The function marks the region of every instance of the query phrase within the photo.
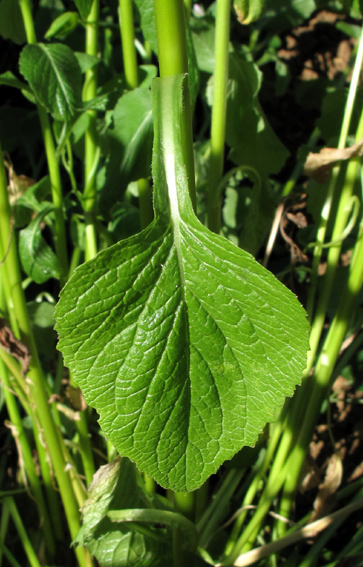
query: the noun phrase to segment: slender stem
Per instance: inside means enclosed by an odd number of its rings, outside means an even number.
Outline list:
[[[290,467],[288,467],[289,473],[285,485],[285,490],[288,495],[295,493],[301,470],[314,427],[320,412],[321,405],[330,390],[331,379],[336,361],[356,304],[357,298],[363,284],[363,231],[361,229],[359,239],[355,248],[350,269],[350,273],[345,291],[340,302],[338,309],[331,325],[313,375],[314,389],[306,407],[305,424],[300,433],[299,440],[289,458]]]
[[[99,151],[97,142],[96,121],[96,111],[89,111],[90,122],[85,134],[85,174],[84,207],[86,215],[86,260],[92,259],[97,252],[97,235],[95,225],[96,187],[96,175],[97,165],[99,158]],[[93,0],[92,6],[87,20],[86,35],[86,46],[85,50],[86,54],[96,57],[98,53],[99,4],[99,0]],[[96,65],[86,72],[83,93],[83,100],[86,101],[93,99],[96,95],[97,91],[97,80],[98,66]]]
[[[228,73],[229,43],[231,0],[217,0],[216,28],[215,53],[214,88],[211,131],[210,171],[209,180],[208,207],[208,227],[214,232],[219,233],[220,229],[221,215],[221,201],[218,189],[218,186],[223,175],[225,139],[226,121],[226,100]]]
[[[68,270],[68,263],[66,241],[66,235],[63,211],[63,203],[62,188],[58,160],[56,155],[53,137],[48,116],[46,110],[38,103],[37,108],[43,136],[51,185],[52,197],[55,210],[55,247],[60,266],[61,276],[61,285],[65,284]],[[28,43],[33,44],[37,42],[31,8],[32,8],[30,0],[19,0]]]
[[[330,212],[338,189],[338,175],[340,170],[340,166],[336,166],[333,170],[326,199],[322,211],[320,224],[317,237],[317,245],[314,251],[313,268],[311,282],[308,299],[308,313],[311,319],[316,290],[319,266],[326,234]],[[363,26],[362,31],[350,86],[339,139],[338,148],[344,148],[346,144],[360,75],[363,62]],[[330,295],[332,281],[335,269],[331,267],[331,274],[325,276],[325,288],[319,299],[318,309],[319,315],[315,318],[314,325],[311,335],[313,341],[313,345],[310,356],[311,360],[315,358],[317,344],[321,334],[325,318],[325,314]],[[340,235],[346,224],[346,219],[343,225],[343,229],[340,225],[338,230],[338,215],[335,221],[332,240],[334,240]]]
[[[328,306],[331,290],[334,282],[334,278],[340,255],[342,242],[338,242],[330,247],[327,259],[327,267],[319,300],[311,331],[310,340],[311,350],[309,354],[307,370],[304,374],[306,378],[314,362],[318,348]],[[295,431],[299,431],[300,438],[305,428],[308,436],[311,429],[311,424],[306,415],[305,408],[311,408],[311,400],[320,399],[319,386],[315,381],[316,374],[305,381],[292,403],[296,411],[291,412],[291,428]],[[337,240],[347,224],[351,209],[350,205],[359,164],[356,160],[351,160],[347,169],[345,182],[341,194],[332,235],[332,241]],[[291,510],[296,489],[292,484],[298,482],[301,462],[305,451],[305,446],[297,444],[290,459],[291,466],[282,497],[280,508],[280,514],[287,517]],[[356,135],[357,141],[363,137],[363,114],[362,112]],[[280,521],[278,527],[280,537],[284,533],[286,526]],[[301,457],[296,456],[301,451]],[[304,413],[304,420],[300,419]]]
[[[12,238],[4,264],[7,276],[3,283],[4,287],[8,287],[23,342],[27,345],[31,358],[28,375],[31,398],[36,408],[36,413],[49,453],[58,482],[72,538],[79,532],[79,509],[71,485],[58,436],[48,401],[46,381],[40,363],[30,321],[23,290],[20,268],[16,246],[16,240]],[[11,213],[8,198],[3,159],[0,159],[0,216],[2,220],[0,224],[0,237],[3,251],[7,249],[10,235],[12,235],[11,224]],[[86,566],[87,562],[82,547],[75,550],[80,566]],[[0,155],[2,155],[1,146]]]
[[[34,25],[32,14],[32,4],[31,0],[18,0],[21,11],[25,29],[28,44],[33,44],[37,42]]]
[[[34,550],[30,540],[24,526],[14,500],[12,497],[7,497],[7,503],[11,516],[15,525],[18,535],[22,544],[28,560],[31,567],[41,567],[41,565]]]
[[[244,470],[231,469],[228,473],[221,486],[211,501],[210,505],[205,511],[197,526],[200,533],[199,542],[198,541],[200,547],[206,547],[221,520],[223,520],[227,509],[229,509],[231,499],[244,474]]]
[[[49,558],[55,557],[55,545],[49,516],[39,479],[35,469],[32,453],[23,426],[17,403],[12,391],[7,368],[2,360],[0,360],[0,373],[3,386],[3,393],[9,416],[13,430],[13,437],[16,439],[19,450],[19,460],[23,463],[25,475],[28,480],[39,510],[44,538]]]
[[[127,85],[129,89],[137,88],[139,84],[137,60],[135,45],[135,39],[133,15],[133,9],[132,0],[119,0],[119,15],[123,56],[124,68]]]
[[[65,283],[68,271],[68,261],[66,243],[67,243],[63,209],[63,201],[62,188],[58,160],[56,155],[53,137],[48,117],[45,110],[38,104],[38,113],[42,129],[44,144],[48,165],[55,216],[55,247],[60,266],[61,275],[60,280],[62,286]]]
[[[120,26],[123,54],[123,62],[128,89],[133,89],[137,88],[139,84],[137,58],[135,44],[134,23],[132,5],[132,0],[119,0],[119,12]],[[153,219],[153,212],[151,200],[152,193],[148,179],[139,179],[138,186],[141,229],[145,228],[150,224]]]
[[[154,0],[155,15],[158,45],[160,76],[161,78],[174,75],[188,73],[188,64],[184,7],[183,0]],[[196,210],[195,177],[194,168],[194,158],[192,128],[191,108],[190,103],[189,88],[185,87],[183,100],[184,104],[180,127],[182,131],[183,147],[184,157],[187,170],[189,190],[194,210]]]

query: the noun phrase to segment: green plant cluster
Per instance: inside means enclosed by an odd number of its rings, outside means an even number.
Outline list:
[[[347,466],[334,440],[333,408],[340,407],[331,392],[335,379],[342,375],[358,406],[361,376],[363,254],[361,149],[363,134],[360,76],[363,58],[360,2],[331,0],[222,0],[193,3],[189,0],[0,0],[0,311],[0,406],[6,450],[0,454],[0,564],[15,566],[189,567],[243,565],[317,567],[360,565],[363,537],[353,513],[363,507],[362,477],[348,483]],[[327,424],[325,479],[303,504],[299,495],[318,421]],[[316,54],[330,30],[350,54],[341,68],[324,52],[326,69]],[[305,34],[318,42],[309,80],[303,77]],[[334,540],[347,525],[346,535],[337,547]]]

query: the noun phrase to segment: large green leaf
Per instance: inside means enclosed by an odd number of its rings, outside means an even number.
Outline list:
[[[291,396],[304,368],[306,360],[308,326],[304,311],[295,296],[249,255],[218,235],[213,234],[200,224],[192,210],[182,149],[181,128],[183,76],[154,80],[153,91],[155,130],[153,162],[155,220],[146,230],[111,247],[77,269],[63,290],[56,311],[59,347],[78,385],[82,388],[86,401],[99,411],[101,427],[120,453],[135,461],[138,467],[162,485],[180,491],[197,489],[227,459],[231,458],[244,445],[254,445],[265,423],[276,418],[286,396]]]
[[[53,115],[56,120],[67,121],[81,108],[81,92],[82,84],[80,67],[74,54],[70,48],[61,44],[39,44],[33,45],[26,45],[22,51],[19,64],[21,72],[30,85],[38,101]]]

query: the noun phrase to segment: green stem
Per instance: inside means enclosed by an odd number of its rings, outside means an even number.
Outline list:
[[[97,113],[94,111],[89,111],[89,126],[86,131],[85,136],[85,179],[84,202],[84,208],[86,215],[86,248],[85,255],[87,261],[97,254],[97,234],[95,225],[96,191],[96,175],[97,165],[99,158],[99,150],[97,142],[96,119]],[[92,6],[87,20],[86,33],[86,46],[85,50],[86,54],[96,57],[98,53],[99,4],[99,0],[93,0]],[[96,65],[86,72],[83,93],[83,100],[88,101],[94,98],[97,92],[97,80],[98,66]]]
[[[15,503],[14,499],[11,497],[6,498],[6,499],[9,510],[17,531],[19,537],[22,544],[28,560],[31,567],[41,567],[41,565],[34,550],[26,531]]]
[[[325,202],[322,211],[320,224],[317,237],[317,245],[314,251],[313,268],[307,306],[307,310],[311,321],[317,285],[318,275],[318,271],[322,253],[322,246],[325,240],[329,217],[333,201],[336,197],[338,189],[338,179],[340,166],[336,166],[333,170]],[[362,31],[347,100],[339,139],[338,148],[342,149],[346,146],[357,89],[363,61],[363,26]],[[320,296],[317,311],[317,315],[314,319],[314,326],[311,333],[311,337],[312,347],[309,359],[314,360],[318,344],[324,323],[327,304],[329,300],[332,283],[336,265],[330,267],[330,273],[327,273],[324,280],[324,289]],[[342,218],[340,218],[339,211],[334,226],[332,240],[334,241],[342,232],[347,223],[346,214],[342,214]],[[342,198],[345,199],[349,190],[344,188]],[[357,130],[360,130],[362,121],[361,116],[360,125]],[[337,251],[341,252],[339,246]]]
[[[214,497],[209,506],[198,523],[197,528],[200,533],[199,542],[199,546],[203,548],[207,546],[217,528],[218,524],[225,518],[226,511],[230,505],[230,500],[235,492],[235,491],[243,476],[245,471],[241,470],[232,469],[228,473],[222,485]]]
[[[130,90],[137,88],[139,84],[137,60],[135,44],[134,24],[132,4],[132,0],[119,0],[119,12],[120,26],[123,54],[123,62],[127,86]],[[144,229],[150,224],[153,219],[153,212],[151,200],[152,193],[148,179],[139,179],[138,186],[141,228]]]
[[[55,545],[49,515],[41,487],[40,482],[35,469],[32,453],[26,436],[16,400],[12,392],[11,384],[9,379],[8,370],[2,360],[0,360],[0,373],[3,386],[3,393],[10,420],[12,425],[13,436],[17,441],[17,446],[19,450],[19,459],[23,464],[26,477],[28,480],[36,502],[38,507],[46,547],[50,558],[54,558],[55,552]]]
[[[336,270],[340,256],[342,243],[339,239],[347,224],[351,209],[351,201],[359,165],[358,160],[351,160],[348,166],[344,185],[341,194],[332,235],[332,240],[337,242],[329,248],[326,271],[311,331],[310,340],[311,351],[308,356],[307,370],[304,374],[305,381],[292,402],[293,410],[291,414],[290,427],[293,431],[299,431],[300,436],[305,435],[303,432],[306,428],[308,436],[311,429],[311,424],[306,415],[305,408],[310,408],[312,400],[320,399],[319,385],[315,383],[315,375],[308,377],[316,356],[325,319]],[[294,496],[296,489],[292,482],[297,482],[300,472],[301,458],[295,458],[300,449],[298,444],[292,453],[296,456],[290,459],[291,466],[282,497],[279,513],[287,518],[293,505]],[[362,112],[356,135],[356,142],[363,137],[363,114]],[[279,521],[278,526],[279,534],[281,537],[285,530],[285,525]],[[304,446],[301,454],[305,454]]]
[[[119,15],[123,55],[123,59],[125,75],[127,85],[130,90],[137,88],[139,84],[137,60],[135,45],[134,23],[133,16],[133,9],[132,0],[119,0]]]
[[[184,516],[178,513],[169,511],[153,509],[141,509],[135,508],[133,509],[129,509],[110,511],[107,515],[111,522],[121,523],[126,522],[141,522],[167,525],[173,528],[179,528],[184,534],[184,547],[188,547],[193,553],[196,549],[197,543],[197,533],[194,524]]]
[[[30,321],[23,289],[20,268],[16,246],[16,240],[12,238],[4,264],[7,277],[2,284],[9,289],[5,296],[10,295],[12,298],[12,302],[23,342],[27,345],[31,358],[28,376],[29,380],[29,387],[32,401],[35,405],[37,418],[49,452],[55,474],[57,478],[72,538],[79,532],[79,509],[71,485],[69,476],[66,470],[66,465],[48,401],[46,381],[40,363]],[[8,198],[7,187],[2,157],[0,163],[0,216],[2,220],[0,224],[0,237],[2,250],[6,250],[12,233],[11,224],[11,213]],[[87,563],[82,548],[76,548],[76,554],[80,565],[85,567]],[[0,146],[0,157],[2,152]]]
[[[173,533],[173,554],[174,560],[173,567],[185,567],[186,565],[193,567],[194,563],[194,555],[191,549],[184,545],[185,543],[185,534],[181,526],[174,526]],[[193,526],[192,522],[195,516],[195,492],[185,493],[174,492],[174,511],[183,517],[187,518]]]
[[[174,75],[188,73],[188,64],[185,19],[184,7],[183,0],[154,0],[154,4],[156,25],[158,46],[160,74],[161,78]],[[185,87],[183,95],[183,111],[180,125],[182,132],[184,158],[187,170],[189,190],[194,210],[196,210],[195,177],[194,168],[194,158],[190,99],[189,92],[189,88]]]
[[[37,108],[42,131],[49,172],[53,202],[55,209],[55,247],[60,266],[61,276],[61,286],[65,283],[67,277],[68,267],[68,262],[66,242],[66,235],[63,211],[63,201],[61,180],[58,160],[56,154],[53,137],[49,120],[46,110],[38,103]],[[30,0],[19,0],[28,43],[33,44],[37,42],[31,10],[31,4]]]
[[[0,549],[1,553],[5,556],[9,563],[11,567],[23,567],[16,559],[7,547],[2,543],[0,543]]]
[[[226,120],[226,100],[228,73],[229,43],[231,0],[217,0],[215,52],[214,88],[212,114],[211,135],[210,167],[208,201],[208,227],[214,232],[219,233],[221,220],[221,201],[218,189],[218,186],[223,175]]]
[[[300,433],[298,441],[289,458],[287,469],[289,473],[286,480],[284,491],[287,495],[295,494],[296,489],[308,446],[320,411],[321,405],[328,394],[331,384],[331,379],[340,350],[343,341],[356,305],[358,295],[363,285],[363,231],[361,227],[359,238],[356,245],[350,268],[350,273],[345,292],[340,301],[338,309],[331,325],[318,360],[313,376],[314,387],[309,399],[309,403],[305,407],[306,412],[304,422],[305,424]],[[291,507],[290,500],[286,496],[285,505],[289,512]]]

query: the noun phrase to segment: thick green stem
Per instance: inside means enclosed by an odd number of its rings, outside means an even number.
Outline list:
[[[210,169],[209,181],[208,204],[208,227],[214,232],[219,233],[220,229],[221,215],[221,202],[218,187],[223,175],[225,139],[226,121],[226,100],[228,73],[229,41],[231,0],[218,0],[217,5],[215,51],[214,89],[212,113],[211,138]]]
[[[96,190],[96,177],[97,165],[99,158],[99,150],[97,142],[96,119],[96,111],[89,111],[89,126],[86,131],[85,136],[85,178],[84,201],[84,208],[86,215],[86,250],[85,255],[87,260],[91,259],[97,252],[97,236],[95,224]],[[99,0],[94,0],[87,20],[86,35],[86,54],[96,57],[98,53],[99,4]],[[83,92],[83,100],[88,101],[94,98],[97,92],[97,76],[98,68],[96,64],[86,72],[85,81]]]
[[[154,0],[155,15],[157,34],[160,75],[161,78],[174,75],[188,73],[188,64],[184,7],[183,0]],[[182,131],[183,147],[184,156],[188,177],[189,190],[194,209],[196,209],[195,177],[191,111],[189,89],[185,86],[183,100],[184,104],[180,127]]]
[[[164,78],[170,76],[188,73],[188,64],[185,19],[185,12],[183,0],[154,0],[159,59],[160,77]],[[183,109],[180,124],[182,134],[184,159],[187,170],[189,190],[194,209],[196,208],[196,201],[194,171],[194,161],[192,127],[191,110],[188,84],[186,81],[183,96]],[[174,567],[184,567],[192,565],[193,557],[187,550],[183,549],[182,535],[178,527],[174,529],[173,548]],[[195,503],[195,494],[179,494],[174,495],[176,509],[189,516],[194,513]]]

